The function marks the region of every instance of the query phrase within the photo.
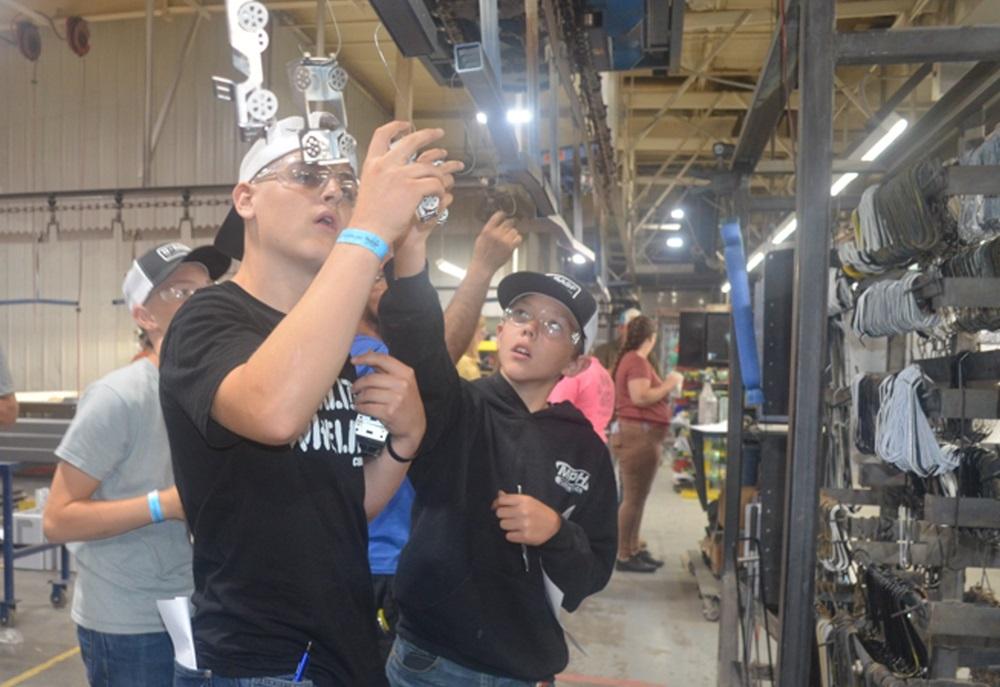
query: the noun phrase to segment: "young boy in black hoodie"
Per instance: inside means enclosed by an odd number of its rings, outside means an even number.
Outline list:
[[[596,326],[596,302],[579,284],[564,276],[525,272],[509,275],[498,286],[498,298],[506,313],[498,331],[499,374],[472,383],[460,380],[445,347],[441,307],[426,271],[426,234],[414,230],[398,249],[379,315],[383,336],[391,351],[415,370],[427,417],[427,432],[409,476],[416,490],[411,538],[400,559],[394,586],[402,617],[386,673],[393,687],[484,684],[508,687],[549,683],[568,663],[568,649],[553,603],[570,611],[608,583],[615,559],[617,504],[610,454],[585,417],[569,403],[547,405],[548,393],[562,376],[577,374],[587,364],[580,354]]]

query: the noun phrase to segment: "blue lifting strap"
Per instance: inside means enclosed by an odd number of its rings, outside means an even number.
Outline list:
[[[746,404],[752,406],[763,405],[764,397],[761,385],[761,376],[754,332],[746,263],[739,221],[731,220],[723,225],[721,231],[725,249],[725,258],[731,290],[731,308],[734,326],[742,380],[746,393]]]

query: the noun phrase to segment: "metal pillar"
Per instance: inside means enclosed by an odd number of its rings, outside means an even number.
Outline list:
[[[143,187],[150,185],[152,149],[152,107],[153,71],[153,27],[155,7],[155,0],[146,0],[145,31],[145,67],[144,98],[143,143],[142,170],[141,179]]]
[[[175,77],[167,94],[164,102],[159,112],[150,137],[149,151],[150,163],[154,157],[163,125],[173,103],[183,75],[184,68],[194,44],[194,40],[202,19],[202,14],[196,14],[193,19],[191,27],[186,35],[180,58],[179,58]]]
[[[502,68],[500,50],[498,8],[498,0],[479,0],[479,10],[481,41],[484,51],[494,71],[498,87],[502,87]]]
[[[790,389],[790,447],[787,472],[780,604],[779,687],[804,687],[810,684],[810,671],[815,640],[814,589],[822,424],[823,374],[826,355],[827,309],[827,270],[829,265],[832,123],[834,76],[834,25],[835,9],[833,0],[811,0],[801,4],[799,63],[801,106],[797,193],[797,214],[800,226],[796,250],[792,363]]]
[[[581,158],[583,147],[581,139],[582,133],[579,129],[574,129],[573,164],[572,226],[574,239],[583,242],[583,209],[582,196],[583,192],[582,183],[582,163]]]
[[[316,0],[316,32],[315,53],[316,57],[323,57],[325,54],[325,42],[326,4],[326,0]]]
[[[539,66],[538,62],[539,46],[539,13],[538,0],[525,0],[525,42],[526,64],[526,91],[527,99],[526,108],[531,115],[532,121],[527,127],[526,150],[528,157],[533,161],[539,162],[539,128],[537,122],[539,118],[538,96],[539,92]],[[550,112],[550,117],[558,118],[558,110]]]
[[[725,503],[725,519],[723,523],[723,553],[721,577],[721,609],[719,625],[717,683],[718,687],[730,687],[735,665],[738,659],[739,616],[736,565],[736,545],[738,536],[742,485],[742,425],[744,409],[744,392],[739,364],[735,323],[731,322],[729,364],[729,382],[726,472],[723,496]]]
[[[559,48],[558,44],[550,40],[549,45],[549,79],[550,113],[549,121],[550,127],[549,141],[550,161],[550,182],[555,200],[557,214],[562,206],[561,179],[561,171],[559,163],[559,92],[560,76],[556,65]]]
[[[394,101],[394,118],[399,121],[412,121],[413,117],[413,66],[414,58],[407,57],[400,53],[396,57],[395,70],[396,94]]]
[[[0,464],[0,481],[2,481],[3,515],[3,531],[4,539],[2,548],[4,597],[0,604],[0,625],[6,625],[11,622],[13,614],[16,609],[16,600],[14,596],[14,545],[12,472],[14,466],[8,463]]]

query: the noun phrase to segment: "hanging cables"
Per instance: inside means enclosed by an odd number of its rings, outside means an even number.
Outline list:
[[[373,35],[373,42],[378,56],[384,67],[397,96],[401,94],[392,71],[389,66],[379,41],[379,32],[383,25],[380,21],[376,26]]]
[[[953,241],[956,234],[956,224],[941,197],[945,184],[944,174],[940,166],[924,162],[907,169],[882,184],[868,187],[863,193],[854,218],[855,230],[855,246],[843,249],[841,256],[842,262],[858,272],[872,275],[880,268],[904,266],[916,259],[929,258],[942,243]]]
[[[833,573],[846,574],[850,568],[852,559],[847,527],[848,510],[839,503],[828,506],[824,505],[821,509],[825,516],[827,527],[826,533],[820,535],[822,551],[817,551],[817,558],[824,569]]]
[[[854,433],[854,445],[859,452],[869,455],[875,455],[876,426],[879,409],[879,386],[881,379],[879,375],[867,374],[857,375],[852,384],[852,409]]]
[[[959,233],[962,239],[969,242],[977,240],[989,234],[1000,232],[1000,196],[967,195],[962,197],[959,224]],[[1000,129],[997,129],[975,150],[965,156],[960,164],[973,166],[992,165],[1000,165]]]
[[[879,386],[879,408],[877,417],[875,450],[880,458],[903,471],[927,477],[949,472],[957,467],[960,456],[953,446],[943,450],[937,445],[937,440],[921,405],[921,397],[926,393],[927,379],[917,365],[910,365],[898,374],[887,376]]]
[[[996,237],[967,248],[943,261],[940,266],[940,274],[945,277],[970,277],[993,278],[1000,277],[1000,237]],[[960,330],[972,332],[1000,329],[1000,308],[949,308],[949,315],[953,325]]]
[[[333,54],[336,59],[338,57],[342,47],[342,38],[338,20],[333,9],[332,4],[329,0],[324,0],[330,17],[334,25],[337,38],[337,47]]]
[[[873,284],[858,298],[854,312],[853,329],[858,336],[880,337],[915,331],[928,331],[940,325],[941,320],[937,314],[925,312],[918,303],[914,290],[914,284],[919,277],[920,273],[911,273],[896,281],[884,281]]]
[[[896,675],[904,677],[916,677],[924,674],[929,664],[927,649],[916,630],[915,623],[926,625],[928,619],[924,599],[912,584],[882,566],[870,565],[865,568],[864,582],[865,586],[866,616],[869,622],[861,639],[865,647],[876,659],[890,668]]]

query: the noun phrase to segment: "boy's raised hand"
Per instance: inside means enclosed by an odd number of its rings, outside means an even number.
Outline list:
[[[422,197],[432,195],[441,197],[443,206],[450,201],[450,190],[454,184],[454,173],[461,170],[463,166],[460,161],[448,161],[438,165],[432,164],[441,158],[427,153],[440,153],[440,149],[425,152],[412,163],[410,159],[426,146],[440,139],[445,133],[440,129],[425,129],[404,135],[391,145],[393,138],[410,131],[411,125],[406,122],[391,122],[375,130],[362,170],[358,197],[350,222],[350,226],[374,232],[391,243],[408,231],[417,207]]]
[[[515,220],[501,211],[497,211],[491,216],[482,229],[474,244],[472,259],[470,265],[470,270],[480,268],[491,277],[498,270],[510,260],[514,251],[522,242],[522,236],[516,227]]]
[[[413,276],[423,270],[426,260],[426,243],[431,233],[438,225],[436,217],[420,224],[414,215],[408,230],[397,239],[394,245],[394,273],[397,278]],[[433,164],[441,161],[440,167],[451,169],[453,165],[462,166],[462,162],[446,161],[447,151],[440,148],[435,148],[423,152],[417,159],[418,163]],[[453,201],[453,195],[447,191],[439,204],[439,213],[449,207]],[[453,176],[449,176],[453,184]],[[452,189],[450,184],[446,190]]]
[[[534,497],[522,494],[509,494],[501,490],[491,506],[499,520],[500,527],[504,530],[507,541],[513,543],[540,546],[553,537],[561,528],[561,518],[558,513]]]

